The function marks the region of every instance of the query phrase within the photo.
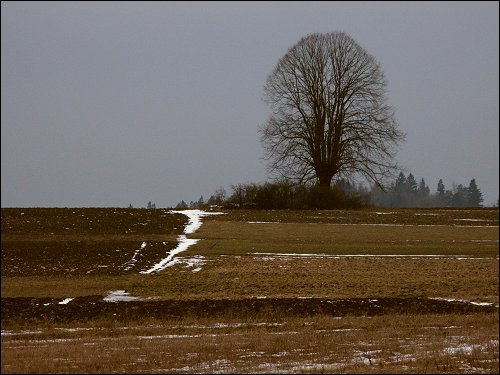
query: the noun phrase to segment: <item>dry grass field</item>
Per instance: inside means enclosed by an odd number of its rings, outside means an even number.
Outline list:
[[[173,257],[165,270],[143,274],[175,248],[187,222],[187,216],[164,209],[76,208],[2,208],[2,255],[2,373],[375,373],[499,373],[498,293],[499,289],[498,209],[386,209],[311,211],[226,210],[223,215],[203,216],[201,228],[186,236],[200,241]]]

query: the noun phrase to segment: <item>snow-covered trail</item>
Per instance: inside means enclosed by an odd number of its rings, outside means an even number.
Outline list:
[[[173,260],[174,256],[186,250],[191,246],[197,243],[200,239],[195,239],[187,238],[186,234],[192,234],[201,227],[202,223],[201,217],[224,214],[223,212],[211,212],[195,209],[196,210],[169,211],[173,213],[180,213],[186,215],[189,219],[188,223],[184,229],[184,234],[178,236],[177,239],[178,243],[177,247],[168,252],[166,257],[149,269],[144,271],[140,271],[141,274],[150,274],[150,273],[162,270],[170,265]]]

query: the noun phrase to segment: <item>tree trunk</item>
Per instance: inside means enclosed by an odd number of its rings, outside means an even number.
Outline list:
[[[324,173],[326,174],[321,174],[318,176],[319,180],[319,186],[326,189],[330,189],[331,185],[331,180],[332,182],[333,175],[328,174]]]

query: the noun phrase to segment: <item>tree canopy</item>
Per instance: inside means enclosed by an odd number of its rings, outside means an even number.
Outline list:
[[[260,127],[261,138],[269,164],[269,170],[280,178],[303,183],[313,182],[329,188],[335,175],[340,178],[359,174],[378,185],[387,177],[392,176],[398,167],[394,160],[397,146],[404,140],[405,134],[398,129],[393,110],[386,102],[386,81],[380,66],[372,55],[368,54],[357,42],[344,32],[334,32],[323,34],[317,33],[306,36],[288,50],[268,77],[264,87],[265,99],[271,109],[271,114],[266,124]]]

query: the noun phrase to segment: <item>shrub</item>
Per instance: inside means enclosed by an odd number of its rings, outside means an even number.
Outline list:
[[[368,198],[361,194],[352,191],[352,187],[348,192],[337,186],[327,188],[318,186],[296,185],[285,182],[267,182],[261,185],[255,184],[240,184],[232,186],[233,192],[231,196],[224,202],[228,207],[251,207],[261,209],[328,209],[351,208],[359,208],[367,205]]]

